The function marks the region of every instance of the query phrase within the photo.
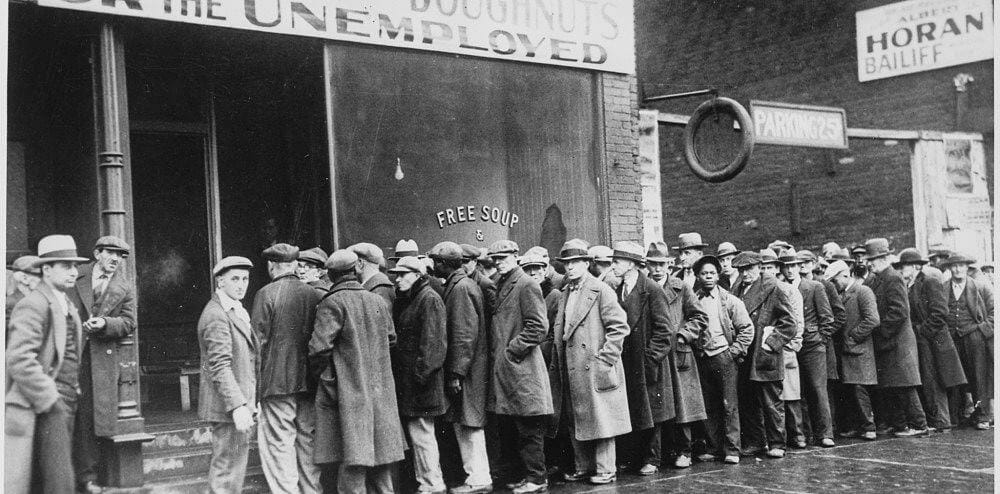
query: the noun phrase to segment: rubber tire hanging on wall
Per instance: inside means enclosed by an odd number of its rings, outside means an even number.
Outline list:
[[[725,182],[733,178],[743,170],[751,157],[755,142],[754,126],[750,116],[746,109],[733,99],[718,97],[701,103],[691,116],[684,130],[685,157],[689,167],[696,176],[705,181],[713,183]],[[738,154],[721,170],[713,171],[706,169],[699,160],[698,152],[695,148],[694,138],[701,124],[708,118],[719,113],[730,115],[733,119],[739,123],[742,141]]]

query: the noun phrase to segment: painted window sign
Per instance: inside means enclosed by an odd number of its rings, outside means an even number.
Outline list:
[[[336,40],[545,64],[558,65],[621,73],[635,73],[633,0],[227,0],[38,0],[38,4],[44,6],[250,30],[315,37]]]
[[[863,82],[974,62],[993,58],[993,4],[991,0],[911,0],[856,12],[857,69],[859,81]]]
[[[470,205],[468,206],[460,206],[456,208],[449,208],[436,212],[436,218],[439,229],[460,223],[473,222],[490,222],[508,227],[512,227],[518,223],[519,219],[518,215],[500,208],[485,205],[478,209],[474,206]]]

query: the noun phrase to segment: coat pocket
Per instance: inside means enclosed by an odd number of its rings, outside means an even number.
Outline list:
[[[328,408],[335,408],[339,398],[338,380],[329,367],[320,375],[316,402],[317,406]]]
[[[761,347],[757,349],[755,357],[755,369],[758,371],[766,372],[778,370],[782,360],[782,355],[781,351],[777,352],[773,351],[768,351]]]
[[[595,389],[599,392],[606,392],[616,389],[620,386],[620,382],[616,367],[607,364],[595,358],[593,374]]]
[[[32,409],[21,406],[17,404],[7,403],[5,406],[5,432],[6,436],[15,437],[32,437],[34,433],[36,414]],[[59,406],[57,402],[56,406]]]
[[[690,347],[685,347],[676,349],[676,367],[678,371],[685,371],[690,369],[693,364],[693,355]]]

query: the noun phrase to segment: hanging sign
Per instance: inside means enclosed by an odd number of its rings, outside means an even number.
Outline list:
[[[38,0],[39,5],[53,7],[275,33],[298,35],[351,42],[400,47],[473,56],[566,66],[621,73],[635,73],[633,0]]]
[[[838,108],[760,101],[750,101],[750,110],[755,129],[757,144],[771,144],[791,146],[844,149],[848,148],[846,117],[844,109]]]
[[[863,82],[974,62],[993,58],[994,39],[993,34],[993,2],[989,0],[911,0],[856,12],[857,69],[859,82]]]

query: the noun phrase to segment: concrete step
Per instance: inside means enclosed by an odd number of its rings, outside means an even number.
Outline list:
[[[103,492],[107,494],[203,494],[208,492],[207,471],[200,474],[173,477],[166,479],[154,481],[148,481],[144,486],[137,488],[106,488]],[[248,469],[242,494],[264,494],[270,492],[263,472],[259,466],[255,466]]]
[[[211,445],[196,445],[192,446],[163,450],[143,455],[143,468],[146,481],[149,482],[176,477],[203,474],[207,473],[211,459]],[[255,441],[250,448],[248,466],[260,466],[260,459]]]
[[[201,422],[193,424],[180,424],[165,426],[159,426],[150,428],[146,431],[154,436],[154,440],[143,444],[143,455],[162,451],[193,446],[211,446],[211,425]]]

